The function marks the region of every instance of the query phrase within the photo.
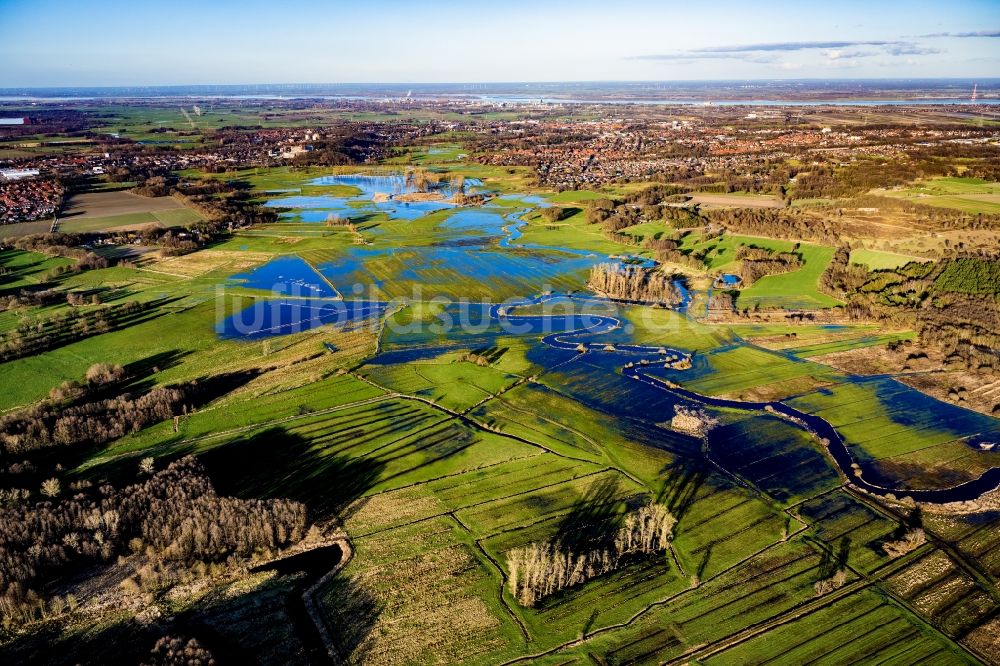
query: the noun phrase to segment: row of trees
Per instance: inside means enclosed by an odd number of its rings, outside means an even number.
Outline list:
[[[53,390],[48,399],[32,407],[0,416],[0,446],[6,454],[20,454],[41,449],[82,444],[101,444],[118,438],[147,426],[170,418],[184,409],[185,400],[190,397],[191,387],[156,387],[144,393],[125,393],[114,397],[86,400],[101,388],[124,381],[127,372],[120,366],[99,363],[91,366],[87,371],[84,385],[74,382],[67,382]]]
[[[619,568],[635,557],[646,556],[662,552],[667,548],[677,521],[662,504],[651,503],[626,516],[624,523],[616,532],[608,548],[576,552],[558,542],[540,542],[507,552],[508,588],[513,596],[524,606],[533,606],[540,600],[556,592],[576,585]]]
[[[44,403],[27,411],[3,417],[0,421],[0,443],[7,454],[20,454],[39,449],[80,444],[98,444],[111,441],[155,423],[171,418],[181,407],[185,398],[184,390],[176,388],[157,387],[142,395],[127,394],[63,409],[56,405]]]
[[[819,278],[818,285],[820,291],[839,299],[845,299],[848,293],[852,293],[861,288],[870,278],[869,273],[865,267],[857,264],[850,263],[851,247],[842,245],[836,248],[830,263]]]
[[[719,208],[702,212],[708,222],[720,226],[733,233],[796,240],[811,240],[835,246],[840,240],[840,230],[825,217],[813,215],[798,209],[748,208]]]
[[[88,238],[78,234],[54,233],[30,234],[10,241],[5,241],[15,248],[27,251],[32,251],[52,256],[58,256],[73,259],[75,263],[69,266],[62,266],[57,269],[58,273],[73,272],[91,269],[107,268],[110,264],[108,260],[81,246]]]
[[[155,302],[141,303],[137,301],[129,301],[124,303],[85,309],[68,310],[46,318],[33,321],[25,319],[14,329],[0,336],[0,360],[10,360],[42,352],[75,341],[107,332],[124,325],[143,313],[155,307]]]
[[[37,290],[21,289],[15,293],[0,296],[0,310],[12,310],[50,305],[69,298],[64,291],[56,289],[45,289]]]

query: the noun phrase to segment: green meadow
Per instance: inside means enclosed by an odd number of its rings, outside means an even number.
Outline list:
[[[328,323],[288,335],[221,338],[215,327],[242,308],[276,297],[265,288],[235,285],[230,276],[258,269],[276,257],[298,257],[337,287],[362,282],[380,299],[407,299],[419,286],[425,293],[490,302],[554,291],[586,290],[586,268],[558,269],[581,249],[595,259],[646,251],[610,241],[582,213],[586,202],[641,187],[640,183],[602,191],[536,192],[552,203],[579,210],[554,225],[529,211],[520,243],[542,248],[471,244],[476,232],[449,226],[457,212],[504,215],[528,207],[516,197],[533,192],[529,170],[466,163],[460,137],[445,135],[410,146],[395,161],[481,179],[500,194],[489,209],[444,210],[406,221],[382,212],[358,223],[356,232],[291,217],[240,232],[208,248],[178,257],[145,256],[125,266],[56,275],[70,260],[14,250],[0,252],[0,292],[33,286],[102,295],[103,305],[71,306],[64,302],[0,312],[0,333],[28,330],[45,318],[132,301],[151,304],[140,318],[112,331],[89,330],[45,352],[1,363],[0,413],[35,404],[63,381],[80,381],[93,363],[122,364],[132,372],[131,391],[196,381],[217,391],[174,418],[80,452],[66,479],[99,483],[133,480],[139,460],[152,456],[158,468],[189,453],[202,460],[219,492],[245,498],[288,498],[306,503],[313,521],[351,541],[352,556],[336,574],[321,578],[311,593],[330,648],[356,663],[722,664],[765,663],[977,663],[983,627],[999,613],[1000,559],[995,531],[969,521],[924,518],[930,539],[906,555],[892,559],[884,546],[906,531],[901,506],[882,503],[848,485],[821,440],[792,421],[745,405],[716,409],[623,376],[622,367],[639,356],[546,347],[541,331],[428,331],[426,325],[454,311],[438,299],[399,300],[382,318],[343,328]],[[989,417],[963,416],[888,378],[856,378],[815,361],[824,354],[911,340],[915,334],[871,325],[824,326],[777,322],[708,323],[696,312],[613,304],[621,328],[586,341],[651,346],[650,372],[696,393],[750,400],[780,399],[837,427],[866,478],[923,488],[967,479],[999,462],[1000,453],[974,449],[964,439],[1000,430]],[[677,518],[665,548],[624,558],[618,567],[525,606],[511,593],[511,550],[543,543],[572,543],[597,526],[612,533],[637,509],[655,501]],[[110,109],[106,130],[151,137],[231,124],[308,125],[316,119],[292,111],[268,120],[242,109],[210,105],[189,120],[177,110]],[[738,294],[739,308],[822,309],[840,304],[817,289],[834,248],[803,242],[801,270],[763,278]],[[185,172],[181,176],[239,179],[262,201],[287,195],[353,197],[356,188],[310,184],[315,178],[348,170],[281,167],[216,174]],[[709,274],[733,271],[740,244],[790,251],[790,241],[728,235],[711,239],[694,230],[682,237],[683,249],[704,254]],[[232,614],[210,615],[222,592],[184,601],[187,618],[210,617],[217,641],[263,646],[262,630]],[[283,640],[294,646],[316,628],[295,602],[275,601]],[[702,436],[674,419],[679,407],[704,411],[717,429]],[[858,249],[851,258],[873,268],[897,266],[903,255]],[[664,369],[658,347],[692,355],[690,369]],[[512,261],[523,270],[481,275],[478,262]],[[644,238],[672,230],[653,221],[626,231]],[[277,573],[269,584],[295,590],[296,581]],[[965,181],[934,184],[938,188],[986,187]],[[820,591],[840,571],[840,585]],[[944,549],[938,531],[955,543]]]

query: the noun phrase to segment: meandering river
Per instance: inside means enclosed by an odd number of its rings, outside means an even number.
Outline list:
[[[623,376],[704,406],[774,414],[819,440],[849,483],[874,495],[908,497],[920,502],[947,503],[973,500],[1000,486],[1000,467],[989,469],[979,477],[950,488],[932,490],[887,488],[866,480],[840,432],[828,421],[779,401],[757,402],[718,398],[693,392],[654,375],[655,359],[688,358],[687,352],[661,347],[594,341],[594,337],[622,328],[622,321],[615,317],[576,311],[572,314],[523,314],[518,310],[556,299],[611,304],[606,298],[551,294],[504,304],[489,305],[489,320],[531,331],[559,331],[543,335],[540,343],[554,349],[584,353],[611,353],[640,359],[640,363],[629,363],[620,370]],[[234,276],[249,286],[268,289],[266,283],[296,286],[297,298],[257,302],[249,328],[238,314],[220,325],[220,336],[252,338],[294,332],[315,326],[363,319],[384,314],[389,303],[338,299],[348,277],[357,275],[368,255],[381,256],[394,248],[353,248],[340,260],[317,270],[299,260],[280,259],[244,275]],[[423,261],[440,260],[439,253],[452,253],[450,265],[462,257],[512,249],[558,253],[577,258],[561,265],[568,270],[612,259],[590,251],[520,243],[525,214],[534,208],[549,205],[536,196],[510,197],[525,205],[523,209],[494,206],[457,211],[444,226],[474,233],[473,242],[450,246],[428,246],[415,255]],[[401,176],[328,176],[315,184],[351,185],[361,191],[357,196],[286,197],[274,200],[271,205],[296,208],[298,216],[307,220],[310,210],[318,219],[334,211],[355,212],[366,209],[388,213],[392,218],[411,219],[452,204],[436,201],[410,207],[391,199],[376,202],[376,195],[394,195],[412,188]],[[485,263],[500,273],[519,269],[499,257]],[[678,284],[685,299],[677,309],[685,313],[690,297],[682,282]],[[654,267],[655,260],[630,256],[629,262]],[[471,265],[461,270],[470,275],[476,268]]]
[[[827,450],[839,469],[852,485],[878,496],[910,497],[913,501],[939,504],[975,500],[985,493],[1000,487],[1000,467],[991,468],[977,478],[946,489],[924,490],[915,489],[909,490],[891,489],[865,481],[843,438],[833,425],[821,417],[801,411],[780,401],[755,402],[726,399],[703,395],[681,387],[649,374],[648,365],[630,363],[622,368],[623,376],[636,380],[694,402],[717,408],[730,408],[778,415],[793,425],[817,438]],[[582,340],[621,328],[621,320],[605,315],[589,314],[590,325],[572,330],[549,334],[542,338],[542,343],[561,350],[575,350],[581,353],[596,351],[639,357],[688,356],[685,352],[662,347],[617,344],[609,346],[603,343]],[[550,320],[567,317],[567,315],[517,314],[516,308],[539,304],[554,298],[572,298],[566,295],[547,295],[528,299],[514,305],[496,305],[489,311],[492,318],[514,324],[533,319],[546,318]]]

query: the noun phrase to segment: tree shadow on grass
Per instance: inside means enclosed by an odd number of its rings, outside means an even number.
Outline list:
[[[848,536],[843,536],[837,544],[807,537],[821,553],[821,559],[818,568],[818,579],[822,580],[830,578],[839,571],[847,568],[853,540]]]
[[[560,544],[561,549],[576,553],[598,551],[611,548],[616,534],[621,526],[626,502],[620,496],[620,484],[616,477],[606,477],[594,481],[588,488],[584,495],[574,503],[569,512],[560,522],[557,528],[555,540]]]
[[[176,385],[185,389],[184,404],[174,407],[174,413],[179,415],[189,409],[202,407],[243,386],[261,374],[262,370],[251,369],[198,378],[188,384]],[[177,351],[157,354],[129,365],[126,371],[131,375],[134,371],[135,377],[126,380],[127,386],[116,384],[89,394],[85,402],[110,398],[125,393],[136,395],[147,392],[155,387],[154,372],[178,363],[187,354]],[[80,472],[79,476],[119,486],[134,482],[138,461],[137,456],[120,456],[92,469]],[[73,470],[106,444],[83,446],[81,441],[80,446],[43,449],[33,454],[37,458],[31,458],[41,470],[41,461],[57,462]],[[158,468],[192,451],[184,450],[163,457],[158,464]]]
[[[693,505],[702,486],[708,479],[710,471],[707,465],[700,460],[689,464],[684,464],[678,471],[671,465],[660,472],[669,474],[657,496],[657,501],[665,505],[672,515],[679,521]]]
[[[317,595],[334,645],[335,651],[344,663],[364,663],[371,646],[368,640],[385,606],[372,593],[351,576],[337,575]]]
[[[125,366],[126,374],[131,377],[141,378],[145,378],[160,372],[177,366],[184,358],[193,352],[174,349],[157,353],[142,359],[137,360],[129,363]]]
[[[139,664],[146,657],[160,634],[159,628],[148,623],[142,624],[130,618],[117,622],[112,622],[88,631],[67,631],[60,623],[52,622],[25,635],[17,636],[0,646],[0,663],[24,666],[73,666],[81,664],[97,664],[111,666]]]
[[[220,494],[249,498],[287,498],[302,502],[308,507],[314,519],[322,520],[338,516],[343,520],[347,507],[378,482],[385,464],[364,458],[350,458],[340,455],[326,455],[305,438],[277,427],[258,433],[247,439],[239,439],[214,448],[199,455]]]

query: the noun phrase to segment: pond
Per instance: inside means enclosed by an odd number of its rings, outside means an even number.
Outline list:
[[[318,297],[335,298],[339,295],[320,274],[315,271],[312,266],[298,256],[282,256],[247,272],[233,275],[228,279],[248,288],[259,289],[295,297]]]
[[[716,278],[716,282],[719,287],[724,289],[737,287],[741,283],[741,279],[739,276],[731,274],[723,273]]]

